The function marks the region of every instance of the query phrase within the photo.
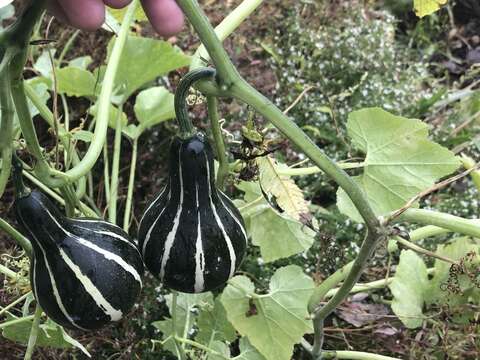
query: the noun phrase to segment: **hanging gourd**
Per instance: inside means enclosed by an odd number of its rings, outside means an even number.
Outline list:
[[[32,243],[33,255],[31,263],[30,276],[33,293],[40,306],[49,317],[62,326],[73,329],[88,330],[97,329],[110,322],[119,320],[130,311],[142,288],[143,263],[138,249],[125,232],[115,225],[101,220],[83,218],[73,219],[65,217],[42,192],[35,190],[31,191],[24,186],[21,173],[22,169],[21,164],[17,158],[14,162],[14,177],[16,192],[15,208],[17,221],[23,229],[26,236]]]
[[[174,138],[170,146],[168,183],[158,196],[148,207],[140,223],[138,239],[141,252],[147,269],[168,287],[182,292],[195,293],[210,291],[224,284],[235,272],[242,260],[246,249],[247,237],[243,220],[238,210],[227,196],[215,186],[213,150],[204,134],[195,132],[188,115],[186,104],[186,99],[190,86],[200,79],[215,77],[215,71],[207,67],[188,73],[179,84],[175,97],[175,109],[180,128],[180,134]]]

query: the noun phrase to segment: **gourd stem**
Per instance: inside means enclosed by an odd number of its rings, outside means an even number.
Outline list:
[[[207,96],[207,102],[208,114],[210,121],[212,133],[214,139],[217,157],[219,165],[217,176],[216,186],[221,189],[223,189],[226,176],[229,170],[228,165],[228,160],[226,154],[225,145],[220,124],[220,121],[218,113],[218,101],[216,97],[212,96]]]
[[[190,87],[200,80],[214,77],[216,73],[215,69],[211,68],[199,68],[187,73],[181,80],[175,93],[174,105],[176,116],[180,130],[179,136],[184,139],[188,138],[194,135],[194,128],[190,118],[189,119],[187,104],[186,100],[189,94]]]
[[[13,180],[16,192],[16,197],[18,198],[22,198],[28,196],[30,193],[30,189],[28,189],[25,185],[23,181],[23,176],[22,174],[23,170],[23,166],[21,161],[15,153],[13,153],[12,160],[13,170],[12,174],[13,176]]]

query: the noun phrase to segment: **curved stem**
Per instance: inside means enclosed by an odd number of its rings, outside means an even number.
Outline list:
[[[0,329],[1,329],[17,324],[29,321],[33,319],[34,319],[34,315],[28,315],[30,316],[23,317],[17,318],[19,319],[14,319],[9,321],[3,322],[5,323],[0,323]]]
[[[114,150],[112,165],[111,179],[109,200],[108,207],[108,218],[111,223],[116,224],[117,214],[118,187],[119,185],[119,169],[121,149],[122,133],[122,125],[121,121],[122,107],[121,105],[118,110],[115,127]]]
[[[177,350],[177,354],[180,360],[187,360],[186,355],[184,351],[184,349],[180,342],[179,343],[176,325],[177,320],[176,316],[177,306],[177,300],[178,294],[176,291],[172,291],[172,306],[171,310],[172,328],[172,332],[174,339],[175,345]]]
[[[132,154],[130,168],[127,196],[124,217],[123,228],[127,233],[130,226],[130,222],[132,207],[133,192],[135,184],[135,175],[137,159],[138,147],[138,137],[134,137],[132,145]]]
[[[87,174],[93,167],[101,154],[106,138],[109,117],[110,101],[120,60],[130,27],[134,17],[136,7],[138,6],[138,0],[134,0],[129,6],[123,20],[121,28],[112,50],[105,73],[98,102],[98,110],[93,138],[87,152],[81,161],[71,169],[65,173],[71,180],[75,180]]]
[[[36,342],[37,340],[42,310],[39,304],[37,303],[31,328],[31,329],[28,341],[27,348],[24,358],[24,360],[31,360],[35,347]]]
[[[216,184],[218,188],[223,189],[225,179],[229,171],[228,159],[227,159],[224,140],[222,134],[222,130],[220,125],[220,121],[218,113],[218,101],[216,97],[212,96],[207,96],[207,103],[208,113],[210,121],[212,132],[215,144],[217,157],[218,159],[219,165]]]
[[[215,75],[215,69],[209,68],[199,68],[188,73],[182,78],[175,93],[174,104],[175,112],[180,131],[179,136],[184,139],[186,139],[194,135],[194,128],[192,123],[188,114],[187,99],[189,92],[191,86],[201,79],[212,79]]]
[[[32,246],[29,240],[26,238],[19,232],[14,228],[7,222],[4,219],[0,218],[0,229],[2,230],[10,236],[20,245],[27,255],[31,258],[33,253]]]

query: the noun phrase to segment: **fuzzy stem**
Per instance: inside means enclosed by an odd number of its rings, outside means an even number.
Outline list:
[[[132,204],[133,194],[135,183],[135,177],[136,165],[137,161],[138,137],[133,139],[132,148],[132,152],[130,168],[127,196],[124,216],[123,229],[128,232],[130,225],[130,221],[132,208]]]
[[[218,188],[223,189],[225,180],[229,170],[228,160],[226,154],[225,145],[222,133],[218,111],[218,101],[216,97],[212,96],[207,96],[207,101],[208,113],[210,120],[211,127],[216,149],[216,152],[219,163],[219,165],[216,184]]]
[[[117,201],[118,197],[119,175],[119,169],[121,149],[122,133],[122,125],[121,120],[122,108],[121,106],[118,110],[115,127],[114,150],[111,175],[110,192],[108,210],[108,218],[111,223],[116,224],[117,214]]]

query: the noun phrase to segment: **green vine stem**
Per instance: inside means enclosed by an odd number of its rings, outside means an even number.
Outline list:
[[[324,351],[322,356],[326,359],[338,359],[361,360],[399,360],[401,359],[380,355],[371,353],[352,351]],[[312,353],[312,346],[304,338],[300,344],[310,353]]]
[[[32,294],[32,291],[30,291],[15,300],[0,310],[0,316],[7,312],[15,306],[23,301]]]
[[[12,270],[1,264],[0,265],[0,273],[12,279],[16,279],[18,276],[18,274]]]
[[[395,220],[398,221],[406,221],[412,223],[416,223],[424,225],[432,225],[450,230],[451,231],[479,238],[480,236],[480,220],[469,220],[457,216],[429,210],[409,208]]]
[[[137,160],[138,148],[138,137],[135,137],[132,142],[132,151],[130,169],[127,196],[124,215],[123,228],[127,233],[130,227],[132,208],[132,204],[133,194],[135,183],[135,176]]]
[[[111,174],[110,191],[108,207],[108,218],[111,223],[116,224],[117,216],[117,201],[118,197],[119,177],[119,170],[121,149],[122,135],[122,124],[121,119],[122,111],[122,106],[119,106],[115,124],[114,150],[113,157]]]
[[[184,139],[189,138],[195,134],[195,129],[188,114],[187,99],[191,87],[198,81],[204,79],[211,79],[215,77],[215,69],[209,68],[198,68],[187,73],[181,80],[175,92],[174,105],[176,117],[179,127],[179,136]]]
[[[0,199],[3,195],[10,175],[12,158],[13,124],[14,112],[10,92],[8,86],[9,83],[8,78],[8,73],[0,74],[0,150],[2,162],[0,177]]]
[[[0,324],[0,329],[6,328],[10,326],[30,321],[30,320],[34,319],[34,315],[28,315],[30,316],[22,317],[8,321],[5,322]]]
[[[36,342],[37,340],[42,310],[39,304],[37,303],[31,328],[31,329],[27,345],[27,349],[24,358],[24,360],[31,360],[35,347]]]
[[[172,291],[172,306],[171,310],[172,328],[173,340],[174,340],[177,351],[178,358],[181,360],[186,360],[187,358],[184,349],[182,345],[178,340],[177,327],[177,317],[176,319],[177,303],[178,294],[176,291]]]
[[[225,148],[225,144],[223,139],[218,110],[218,101],[216,97],[212,96],[207,96],[207,101],[208,115],[210,120],[211,128],[212,133],[215,144],[216,152],[219,164],[216,185],[221,189],[223,189],[225,180],[227,176],[229,171],[229,166]]]
[[[33,253],[32,246],[29,240],[26,238],[6,221],[2,218],[0,218],[0,229],[2,230],[10,236],[20,245],[27,255],[31,258]]]

